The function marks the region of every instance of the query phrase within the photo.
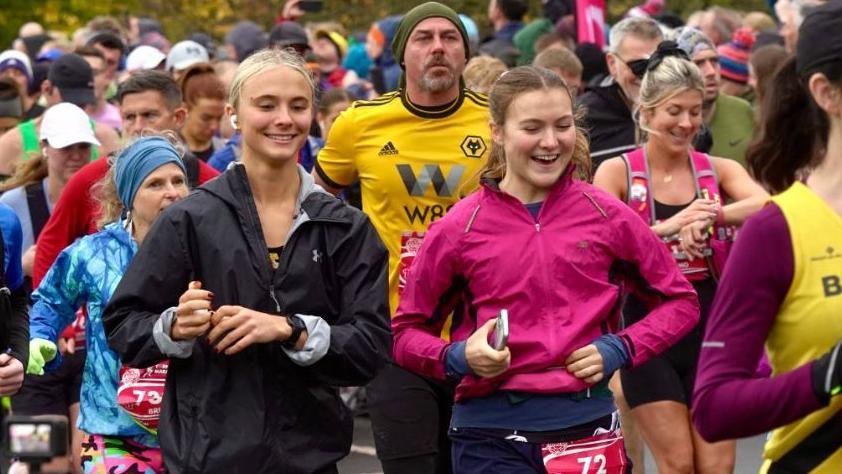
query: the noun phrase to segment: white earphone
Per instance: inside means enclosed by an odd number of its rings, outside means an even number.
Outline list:
[[[237,116],[236,114],[232,114],[230,118],[230,122],[233,129],[237,130]]]

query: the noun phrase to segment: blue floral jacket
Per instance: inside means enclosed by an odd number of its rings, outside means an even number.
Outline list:
[[[33,295],[34,304],[30,317],[30,339],[39,338],[55,342],[63,329],[74,319],[77,309],[86,303],[87,311],[86,338],[87,352],[80,398],[79,428],[89,434],[125,437],[148,446],[157,446],[156,437],[137,424],[117,403],[117,392],[121,362],[118,355],[108,346],[102,319],[104,309],[137,251],[137,245],[121,223],[111,223],[96,233],[79,239],[61,253]],[[61,364],[58,358],[47,366],[48,370],[56,368]]]

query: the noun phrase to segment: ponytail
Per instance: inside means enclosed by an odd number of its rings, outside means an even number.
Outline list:
[[[827,142],[829,131],[829,123],[826,115],[815,103],[809,91],[797,73],[795,57],[791,57],[779,68],[769,83],[769,89],[764,95],[762,106],[762,121],[759,125],[757,134],[747,151],[747,161],[751,175],[773,193],[779,193],[789,188],[799,177],[804,172],[815,165],[823,152]]]

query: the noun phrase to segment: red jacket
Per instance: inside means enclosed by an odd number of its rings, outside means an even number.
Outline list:
[[[70,178],[38,239],[33,269],[33,288],[36,288],[62,250],[63,250],[78,238],[93,233],[97,230],[95,222],[99,209],[98,203],[91,195],[91,188],[106,175],[108,168],[108,159],[98,159],[83,167]],[[220,174],[199,159],[199,182],[203,183]]]
[[[588,385],[565,370],[566,357],[608,331],[619,335],[628,347],[632,365],[638,365],[671,346],[696,325],[700,316],[697,296],[657,236],[624,203],[589,184],[574,179],[569,171],[559,180],[546,199],[536,222],[522,203],[489,184],[455,205],[446,216],[432,225],[413,264],[392,325],[394,337],[393,355],[397,363],[411,371],[438,378],[445,377],[445,356],[449,343],[438,337],[446,319],[438,309],[444,296],[459,291],[467,300],[467,310],[454,318],[451,340],[464,340],[480,325],[493,318],[504,308],[509,312],[511,367],[503,374],[492,379],[469,375],[462,378],[456,393],[457,400],[484,396],[501,389],[537,393],[562,393],[583,391]],[[648,300],[655,301],[649,316],[627,328],[620,329],[620,313],[625,281],[635,280],[634,288],[647,288]]]

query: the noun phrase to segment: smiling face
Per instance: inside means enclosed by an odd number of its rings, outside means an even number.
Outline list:
[[[440,94],[459,87],[459,78],[464,70],[466,63],[466,58],[463,39],[457,27],[451,22],[444,18],[428,18],[417,25],[410,35],[404,53],[404,63],[408,85],[412,85],[422,92],[434,94]]]
[[[661,147],[673,154],[685,153],[692,145],[693,140],[702,123],[702,94],[697,90],[685,90],[670,98],[654,108],[641,111],[646,127],[651,130],[649,139],[654,147]]]
[[[265,70],[247,79],[243,84],[236,110],[238,126],[242,134],[243,156],[245,160],[252,158],[277,164],[290,160],[295,160],[300,149],[306,141],[313,118],[313,91],[309,83],[301,73],[287,66],[276,66]]]
[[[620,42],[615,53],[608,54],[606,58],[609,71],[621,89],[628,100],[634,103],[638,102],[641,83],[641,77],[638,77],[629,65],[637,61],[646,60],[655,52],[661,39],[648,39],[629,35]]]
[[[492,137],[496,145],[501,146],[505,154],[506,172],[500,187],[517,197],[535,202],[543,199],[558,180],[570,162],[575,147],[576,135],[572,105],[569,93],[561,88],[545,88],[524,93],[514,98],[506,112],[505,124],[492,124]]]

